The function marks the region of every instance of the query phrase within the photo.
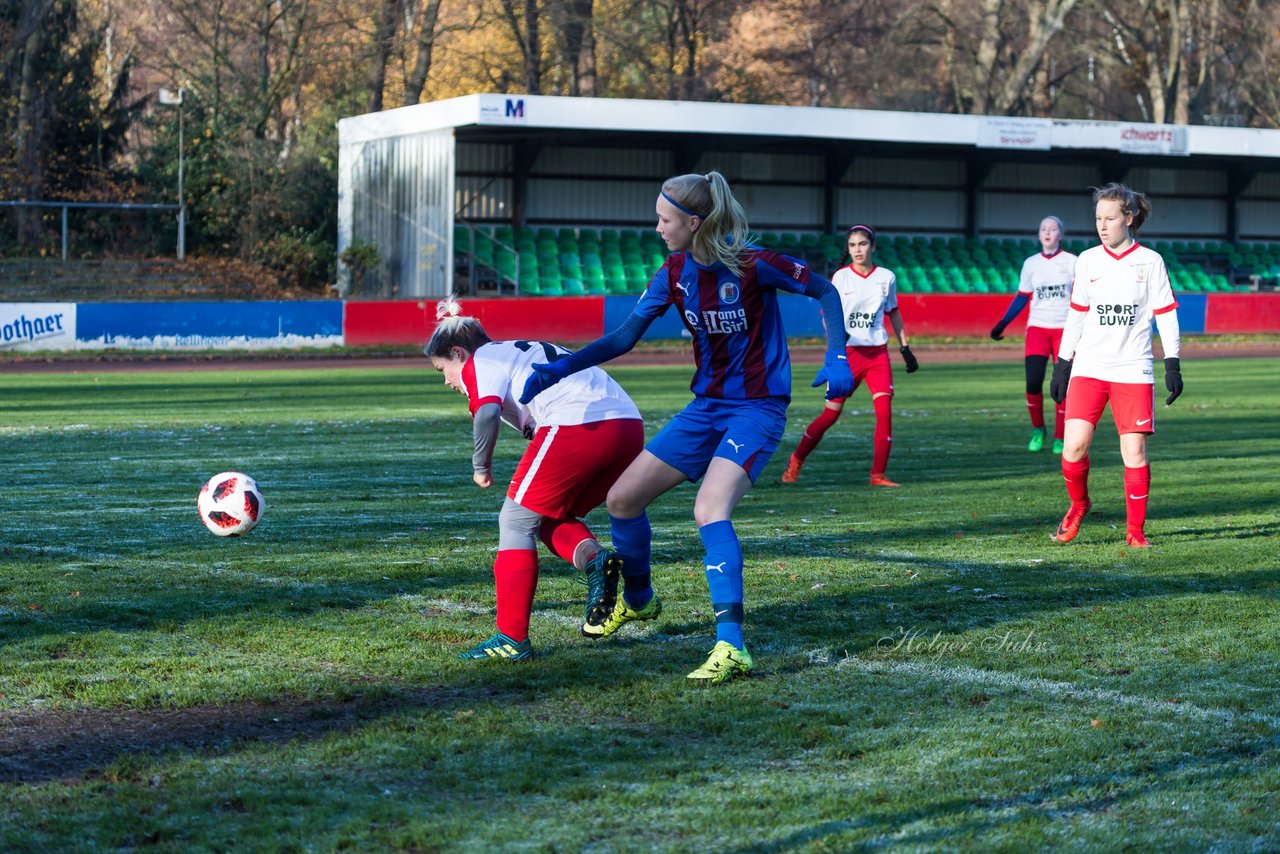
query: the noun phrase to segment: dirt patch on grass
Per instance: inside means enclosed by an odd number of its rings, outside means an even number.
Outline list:
[[[103,776],[122,759],[138,756],[154,756],[175,750],[222,754],[245,742],[279,742],[353,730],[364,723],[399,711],[442,708],[496,699],[498,691],[491,689],[467,693],[441,689],[421,689],[352,699],[270,703],[244,702],[171,709],[55,710],[0,711],[0,783],[38,784],[53,781],[73,782]]]

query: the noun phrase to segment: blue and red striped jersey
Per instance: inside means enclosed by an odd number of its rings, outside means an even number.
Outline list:
[[[674,304],[693,340],[696,370],[690,388],[695,395],[731,400],[777,397],[789,400],[791,391],[790,358],[776,290],[803,293],[812,279],[823,280],[806,265],[772,251],[750,247],[741,255],[741,276],[736,276],[720,262],[704,267],[686,253],[672,253],[653,278],[633,311],[644,318],[657,318]]]

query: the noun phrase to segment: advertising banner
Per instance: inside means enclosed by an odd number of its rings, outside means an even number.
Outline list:
[[[63,350],[75,348],[77,310],[75,303],[0,303],[0,350],[36,351],[41,350]]]

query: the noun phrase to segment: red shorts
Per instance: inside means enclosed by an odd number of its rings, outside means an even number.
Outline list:
[[[892,370],[886,344],[873,346],[850,346],[846,348],[847,359],[854,379],[853,390],[857,389],[864,381],[871,395],[886,393],[892,396],[893,392]],[[849,398],[833,399],[833,402],[843,402]]]
[[[521,506],[548,518],[559,519],[584,516],[605,501],[610,487],[644,447],[643,421],[636,419],[622,419],[577,425],[538,428],[518,465],[506,495]]]
[[[1065,419],[1083,419],[1096,426],[1106,405],[1109,401],[1118,433],[1154,433],[1154,384],[1144,383],[1124,383],[1110,382],[1089,377],[1071,377],[1065,404]]]
[[[1063,332],[1063,328],[1051,328],[1032,326],[1026,328],[1024,351],[1024,357],[1037,356],[1048,357],[1051,361],[1055,361],[1061,343]]]

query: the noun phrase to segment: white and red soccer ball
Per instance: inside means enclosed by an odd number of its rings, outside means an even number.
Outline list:
[[[208,480],[201,489],[197,499],[199,517],[205,526],[214,534],[221,537],[237,536],[249,532],[257,525],[266,509],[265,499],[253,478],[240,472],[229,471],[218,474]]]

